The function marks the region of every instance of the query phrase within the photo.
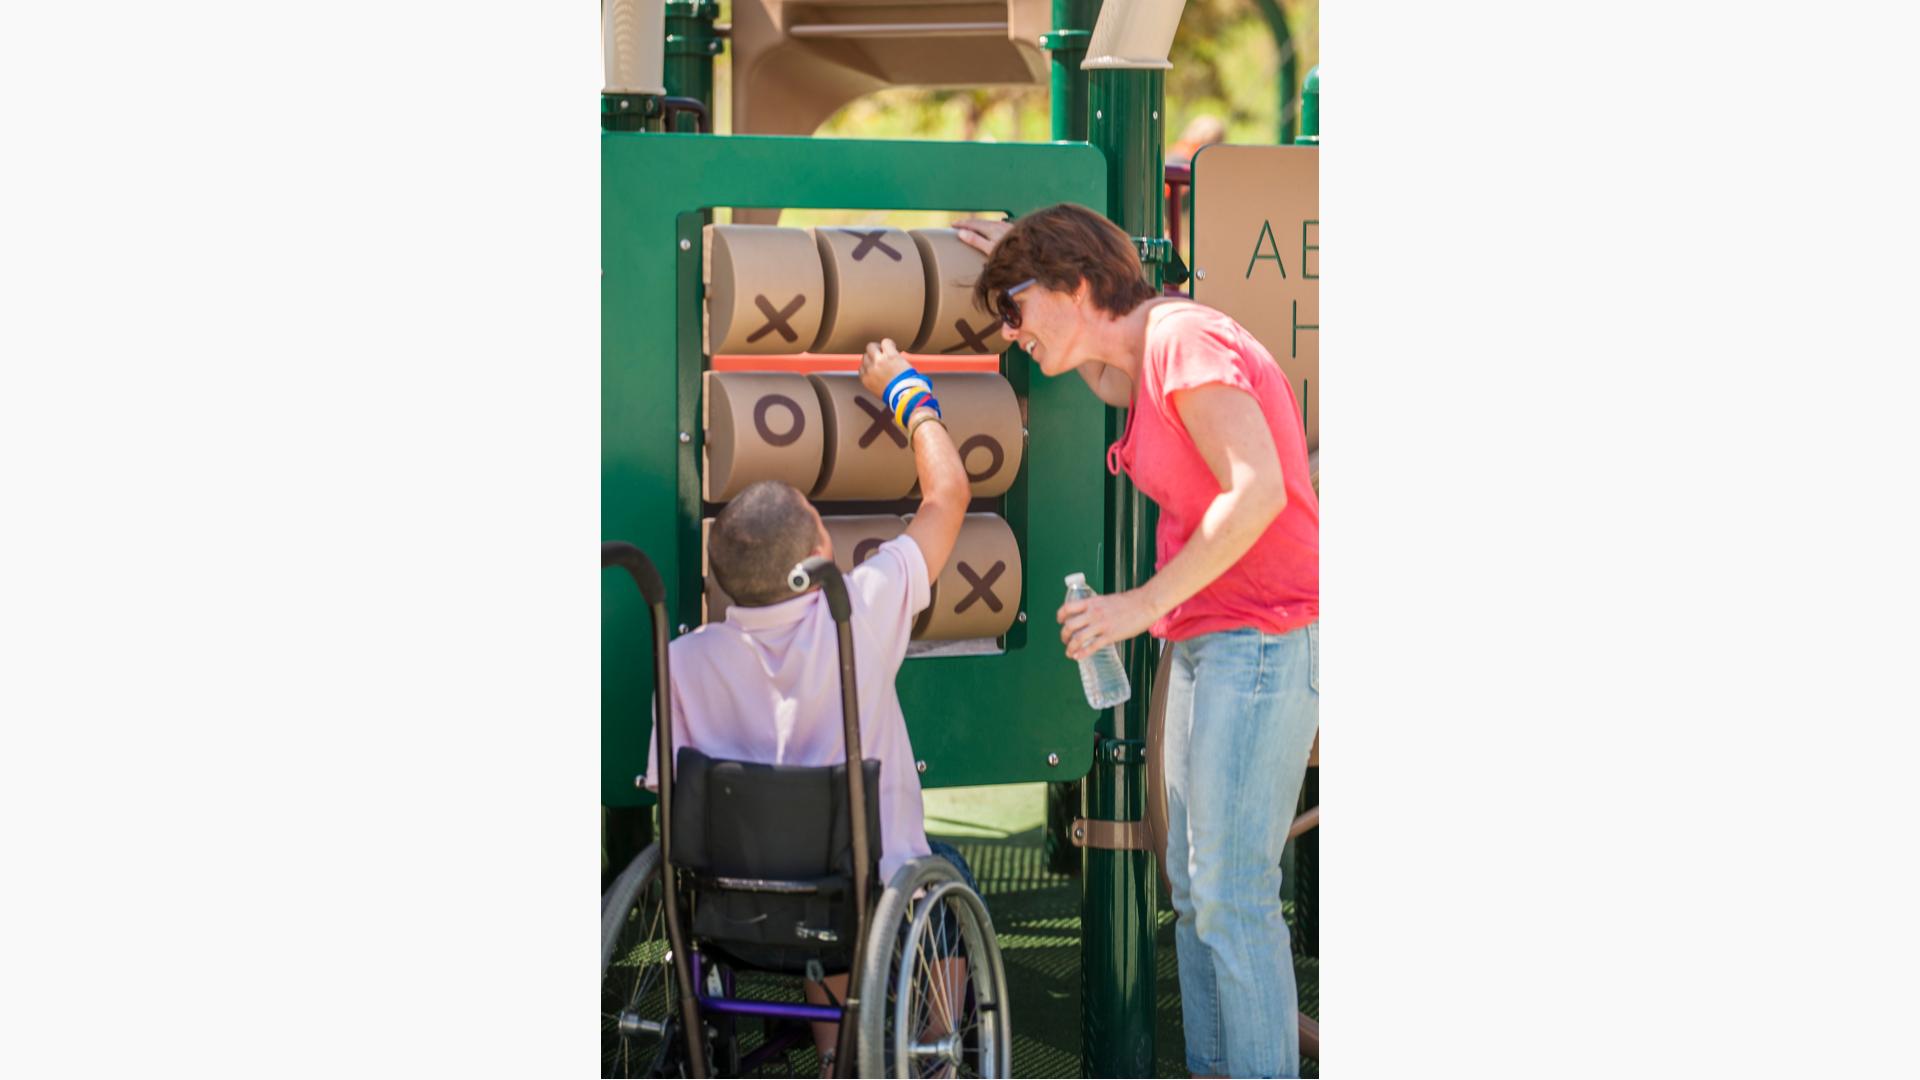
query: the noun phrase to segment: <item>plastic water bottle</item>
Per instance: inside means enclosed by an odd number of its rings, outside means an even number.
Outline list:
[[[1080,676],[1088,705],[1097,710],[1103,710],[1125,703],[1131,696],[1130,684],[1116,646],[1110,642],[1097,650],[1090,656],[1078,661]],[[1083,573],[1074,573],[1065,577],[1068,601],[1090,599],[1096,594],[1086,583]]]

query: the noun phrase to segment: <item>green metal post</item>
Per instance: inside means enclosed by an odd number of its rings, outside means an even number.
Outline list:
[[[713,60],[723,49],[724,43],[714,30],[719,11],[717,0],[667,0],[665,7],[665,49],[663,79],[667,95],[697,99],[707,106],[711,115],[715,105],[713,89]],[[696,120],[689,115],[681,115],[676,121],[675,131],[692,131]]]
[[[1317,64],[1308,74],[1302,94],[1302,130],[1298,142],[1304,145],[1319,145],[1319,70]]]
[[[1057,141],[1086,141],[1090,111],[1088,104],[1088,78],[1081,65],[1102,0],[1053,0],[1053,31],[1041,37],[1041,46],[1051,52],[1051,137]]]
[[[1157,879],[1152,851],[1097,848],[1083,848],[1082,989],[1083,1071],[1088,1077],[1152,1076],[1155,1056],[1155,946]],[[1164,202],[1164,71],[1104,68],[1089,72],[1089,141],[1104,151],[1108,172],[1108,216],[1140,242],[1149,280],[1158,289],[1162,277]],[[1145,736],[1154,669],[1150,637],[1142,635],[1123,650],[1133,695],[1125,705],[1105,712],[1096,725],[1095,762],[1083,785],[1083,815],[1091,821],[1141,822],[1146,802]],[[1140,586],[1153,573],[1155,508],[1124,476],[1110,477],[1107,504],[1108,592]],[[1109,409],[1108,439],[1120,437],[1125,416]]]
[[[1277,121],[1277,140],[1282,145],[1295,143],[1297,114],[1299,110],[1299,57],[1288,23],[1278,0],[1256,0],[1256,4],[1268,24],[1275,41],[1280,63],[1279,110]]]
[[[1088,103],[1088,78],[1081,65],[1102,0],[1053,0],[1053,31],[1041,38],[1041,45],[1051,52],[1051,138],[1057,141],[1087,142],[1090,111]],[[1080,871],[1080,856],[1069,836],[1074,818],[1080,813],[1082,781],[1047,784],[1045,829],[1043,852],[1049,872],[1076,876]]]

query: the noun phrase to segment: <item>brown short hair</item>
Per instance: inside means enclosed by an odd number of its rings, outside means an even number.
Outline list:
[[[767,480],[751,484],[726,505],[715,520],[708,538],[708,555],[717,583],[734,602],[746,607],[764,606],[795,597],[787,582],[790,571],[811,553],[818,539],[818,531],[804,495],[783,481]]]
[[[1123,315],[1157,294],[1144,273],[1137,250],[1126,232],[1106,218],[1080,205],[1062,203],[1020,217],[996,244],[972,290],[976,308],[1001,319],[1000,298],[1005,291],[1029,279],[1055,291],[1072,292],[1085,280],[1095,305],[1114,316]]]

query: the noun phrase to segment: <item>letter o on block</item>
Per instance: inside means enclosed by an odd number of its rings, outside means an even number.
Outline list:
[[[818,353],[859,353],[871,342],[890,337],[904,352],[919,335],[925,297],[925,276],[920,264],[920,250],[906,231],[890,228],[821,228],[814,229],[825,285],[825,301],[819,336],[811,351]]]
[[[825,516],[822,520],[831,540],[835,564],[844,572],[849,572],[872,555],[874,550],[883,543],[893,539],[905,531],[906,523],[903,518],[891,515]]]
[[[965,640],[1000,637],[1011,627],[1018,613],[1023,571],[1017,542],[1009,524],[994,514],[967,514],[954,550],[935,584],[930,619],[916,637],[927,640]]]
[[[814,239],[806,230],[752,225],[716,225],[705,227],[706,342],[708,354],[798,354],[808,350],[818,335],[825,306],[825,279]]]
[[[706,373],[703,377],[704,444],[703,499],[723,503],[757,480],[782,480],[804,493],[812,490],[819,475],[824,445],[824,428],[818,397],[805,375],[784,373]]]
[[[1008,381],[1002,376],[983,373],[943,373],[930,377],[946,423],[971,484],[971,493],[975,498],[994,497],[1004,494],[1016,479],[1024,454],[1024,425],[1019,401]]]
[[[917,481],[916,465],[905,435],[883,403],[864,390],[857,375],[819,374],[810,376],[825,422],[823,463],[812,497],[821,501],[857,499],[872,500],[905,498]]]
[[[916,229],[911,234],[920,252],[926,280],[926,299],[920,338],[912,346],[913,353],[990,354],[1002,352],[1006,344],[997,338],[998,323],[994,317],[976,310],[971,291],[984,265],[985,257],[961,241],[954,229]]]

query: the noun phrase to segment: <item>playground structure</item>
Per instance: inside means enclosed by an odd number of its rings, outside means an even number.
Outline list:
[[[1061,658],[1050,618],[1063,576],[1081,570],[1105,593],[1129,588],[1152,574],[1154,507],[1102,463],[1124,420],[1069,380],[1034,379],[1019,348],[996,349],[995,325],[966,296],[980,257],[941,229],[778,227],[780,211],[794,208],[1020,214],[1061,201],[1102,209],[1134,238],[1147,276],[1241,317],[1295,379],[1302,403],[1317,403],[1317,192],[1290,181],[1277,212],[1266,190],[1223,194],[1277,164],[1270,155],[1231,160],[1239,150],[1283,155],[1293,177],[1318,174],[1307,147],[1210,147],[1177,172],[1164,166],[1164,69],[1182,3],[1100,4],[1095,0],[880,4],[740,0],[726,29],[713,2],[608,2],[602,148],[602,532],[646,551],[661,570],[663,631],[681,633],[723,616],[728,600],[706,573],[704,525],[748,482],[777,477],[810,494],[827,520],[841,571],[903,528],[914,478],[911,458],[884,410],[849,374],[865,341],[892,336],[934,380],[974,490],[967,527],[921,621],[897,686],[925,787],[1080,781],[1079,809],[1057,832],[1079,854],[1082,889],[1082,1071],[1092,1076],[1152,1074],[1156,899],[1147,734],[1156,663],[1146,637],[1124,649],[1134,699],[1100,715],[1086,707],[1073,665]],[[1051,76],[1055,143],[998,145],[805,138],[835,108],[882,86],[1031,84]],[[626,867],[651,841],[651,796],[643,789],[655,673],[645,663],[651,614],[633,588],[613,579],[603,589],[602,805],[607,807],[610,872]],[[733,136],[712,135],[713,58],[733,45]],[[1192,196],[1185,237],[1167,221],[1169,179]],[[1301,143],[1317,143],[1317,78],[1304,113]],[[1287,340],[1254,320],[1287,312]],[[1286,298],[1258,290],[1276,271]],[[1317,406],[1302,416],[1317,448]]]

